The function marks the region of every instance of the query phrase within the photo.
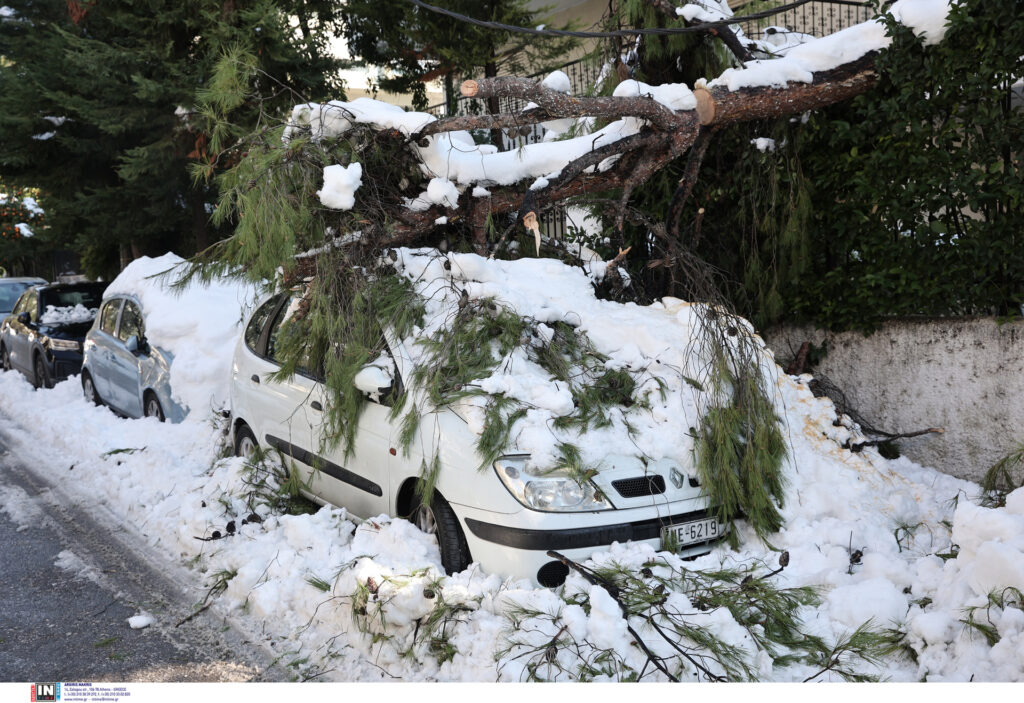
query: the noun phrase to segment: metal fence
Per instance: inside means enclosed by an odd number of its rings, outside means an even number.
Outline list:
[[[844,28],[869,20],[874,14],[874,8],[869,3],[844,0],[832,0],[825,2],[811,2],[763,20],[741,25],[746,35],[753,39],[762,38],[771,27],[783,27],[789,30],[819,37],[834,33]]]
[[[583,95],[594,92],[598,85],[602,64],[593,58],[583,58],[560,66],[556,69],[563,72],[569,77],[572,95]],[[459,96],[453,115],[482,114],[487,112],[487,106],[484,100]],[[527,103],[519,98],[499,98],[499,112],[521,111]],[[442,103],[427,108],[427,112],[438,117],[448,116],[448,103]],[[551,71],[542,71],[527,77],[537,80],[543,79]]]

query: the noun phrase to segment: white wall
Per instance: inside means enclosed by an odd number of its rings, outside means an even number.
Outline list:
[[[813,371],[824,374],[845,393],[852,406],[876,427],[892,432],[909,432],[931,427],[944,427],[947,433],[897,441],[901,452],[909,458],[959,477],[978,481],[993,463],[1024,441],[1024,322],[998,324],[993,317],[889,321],[869,337],[859,332],[827,333],[809,328],[776,328],[763,335],[784,368],[805,340],[819,346],[827,341],[828,354]]]

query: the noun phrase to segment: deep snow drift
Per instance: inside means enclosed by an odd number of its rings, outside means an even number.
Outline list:
[[[159,425],[154,419],[126,420],[84,403],[77,377],[48,390],[36,391],[17,373],[0,373],[0,403],[14,409],[25,431],[11,434],[16,453],[54,472],[55,479],[84,499],[107,505],[160,552],[195,566],[197,603],[216,585],[215,608],[234,614],[295,666],[298,675],[334,680],[377,680],[385,674],[413,680],[518,680],[528,673],[520,656],[528,640],[570,636],[614,652],[638,672],[646,658],[634,645],[616,604],[602,591],[572,574],[561,593],[503,581],[474,567],[454,577],[442,576],[436,542],[405,521],[384,516],[357,526],[341,510],[324,508],[309,516],[272,515],[267,507],[246,500],[249,478],[241,459],[218,459],[223,447],[222,422],[195,411],[180,425]],[[898,628],[918,661],[893,656],[878,671],[864,664],[862,670],[899,680],[1024,680],[1024,610],[991,606],[988,594],[1010,587],[1024,588],[1024,489],[1011,494],[1004,509],[980,508],[978,486],[911,463],[885,460],[869,447],[856,454],[840,447],[857,432],[837,417],[830,400],[812,397],[806,377],[792,378],[776,370],[774,392],[790,450],[785,528],[769,538],[774,547],[790,552],[790,566],[774,578],[779,586],[813,585],[823,588],[824,603],[800,613],[812,632],[832,641],[872,619],[877,628]],[[519,280],[518,291],[574,285],[580,271],[551,261],[502,262],[455,256],[453,270],[474,273],[474,296],[497,292],[484,282]],[[722,547],[686,567],[711,568],[757,558],[774,564],[776,556],[739,523],[742,545],[738,553]],[[776,667],[766,653],[753,653],[759,679],[800,681],[816,673],[805,665]],[[439,603],[460,605],[440,650],[421,630]],[[695,611],[692,617],[735,646],[750,648],[749,637],[719,610],[713,618]],[[654,553],[626,543],[594,556],[594,563],[614,562],[637,571]],[[640,328],[661,309],[619,304],[605,331],[590,323],[596,336],[630,322]],[[2,507],[30,530],[33,518],[16,496],[5,493]],[[974,619],[992,625],[998,641],[993,645],[964,622],[971,607],[981,607]],[[200,344],[196,325],[183,328],[178,344]],[[185,307],[176,299],[178,314],[202,317],[207,306]],[[580,309],[599,303],[576,287]],[[548,613],[526,617],[513,631],[511,613]]]
[[[121,294],[134,296],[140,301],[145,321],[145,333],[149,342],[173,355],[170,372],[172,394],[176,401],[205,418],[210,409],[224,409],[228,406],[231,359],[241,326],[257,297],[256,289],[233,282],[214,281],[207,285],[195,279],[182,287],[173,286],[184,260],[172,252],[156,258],[142,257],[131,262],[107,287],[104,297]]]

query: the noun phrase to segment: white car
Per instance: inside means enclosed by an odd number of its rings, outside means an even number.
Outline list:
[[[419,437],[412,442],[410,455],[405,456],[399,439],[401,419],[392,420],[389,402],[411,378],[412,361],[401,343],[389,337],[390,368],[368,367],[356,377],[356,384],[370,399],[359,420],[354,453],[346,461],[343,447],[323,442],[326,389],[313,374],[297,373],[282,383],[269,378],[281,365],[275,358],[276,336],[289,307],[288,296],[273,296],[250,316],[234,355],[231,390],[233,440],[236,456],[250,456],[256,448],[280,450],[307,485],[306,495],[317,502],[346,508],[350,514],[363,519],[384,514],[409,518],[422,530],[436,535],[445,569],[454,574],[476,561],[488,572],[530,579],[548,588],[562,584],[569,569],[547,554],[550,549],[578,561],[615,542],[642,542],[658,548],[671,547],[686,557],[706,553],[727,528],[708,512],[708,502],[696,480],[671,461],[649,462],[645,468],[635,457],[606,457],[602,470],[585,486],[557,472],[536,476],[526,471],[527,456],[512,454],[502,457],[488,470],[480,471],[475,436],[455,410],[445,408],[420,425],[439,440],[441,469],[430,505],[421,504],[416,489],[424,458]]]

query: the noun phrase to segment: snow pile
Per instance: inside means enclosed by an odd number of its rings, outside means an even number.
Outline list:
[[[5,513],[9,519],[18,525],[16,532],[22,532],[32,528],[43,518],[44,513],[40,508],[23,489],[17,486],[0,485],[0,512]]]
[[[325,508],[312,515],[276,516],[264,504],[244,499],[253,478],[240,459],[217,460],[221,429],[200,422],[154,427],[152,420],[126,420],[85,403],[75,379],[39,394],[17,373],[0,373],[0,407],[19,409],[17,422],[34,430],[12,433],[12,450],[34,461],[74,464],[62,481],[84,499],[102,503],[144,531],[151,544],[170,556],[197,563],[197,600],[220,578],[225,588],[216,605],[241,618],[279,653],[303,661],[303,672],[334,680],[379,679],[382,672],[412,680],[517,680],[526,675],[524,651],[567,633],[587,647],[608,647],[638,671],[645,661],[608,596],[572,574],[562,594],[511,582],[473,567],[458,576],[442,577],[436,542],[404,521],[383,516],[357,526],[342,510]],[[986,606],[990,591],[1018,587],[1024,546],[1024,491],[1015,492],[998,511],[976,506],[979,487],[903,460],[887,461],[870,446],[855,454],[841,446],[860,437],[854,426],[808,388],[809,377],[791,378],[774,370],[775,403],[788,441],[786,526],[769,541],[790,554],[790,565],[772,580],[780,587],[815,586],[824,589],[822,606],[800,612],[809,630],[831,643],[868,621],[900,632],[919,660],[892,658],[879,671],[862,664],[861,670],[900,680],[1024,680],[1024,660],[1019,656],[1024,618],[1013,602],[979,611],[975,619],[996,629],[995,645],[962,623],[967,608]],[[689,365],[687,323],[696,306],[670,300],[647,307],[595,300],[583,273],[548,260],[489,261],[470,255],[453,255],[451,279],[444,279],[442,259],[406,250],[398,260],[424,287],[454,280],[473,297],[495,295],[546,325],[567,319],[584,328],[613,365],[632,364],[669,382]],[[496,373],[481,382],[534,403],[516,442],[542,454],[551,443],[538,430],[569,405],[564,393],[526,359],[511,358],[509,373]],[[653,557],[688,568],[708,569],[753,560],[778,561],[740,521],[741,551],[721,547],[693,563],[627,543],[594,555],[590,566],[614,563],[635,573]],[[671,408],[652,401],[651,410],[631,415],[637,445],[651,455],[686,452],[689,439],[669,430],[693,412],[688,395],[673,387]],[[750,637],[726,612],[689,610],[684,593],[670,592],[673,604],[731,645],[752,653]],[[776,666],[766,654],[754,654],[759,678],[795,682],[816,674],[805,665]],[[608,452],[623,419],[613,416],[613,428],[590,443]],[[9,492],[0,497],[2,510],[24,514],[23,499]],[[645,640],[660,651],[668,646],[634,620]],[[444,632],[428,630],[436,613],[448,613]],[[41,446],[35,432],[53,441]]]
[[[44,210],[39,206],[37,201],[31,196],[25,196],[22,200],[22,206],[35,216],[40,216],[44,214]]]
[[[253,305],[257,294],[252,287],[237,281],[223,280],[206,285],[195,280],[179,290],[170,287],[184,260],[176,255],[169,253],[157,258],[143,257],[132,262],[111,283],[104,293],[106,297],[122,294],[133,295],[140,301],[145,322],[145,334],[149,342],[171,354],[170,378],[173,398],[204,420],[208,410],[226,408],[229,397],[230,370],[234,349],[246,312]]]
[[[459,191],[455,184],[446,178],[432,178],[428,184],[428,188],[414,199],[406,199],[406,204],[412,211],[423,211],[429,209],[433,204],[441,205],[447,208],[458,208]]]
[[[155,617],[151,614],[143,610],[137,614],[126,619],[131,629],[142,629],[154,624],[156,621]]]
[[[98,308],[88,308],[79,303],[73,306],[56,306],[48,305],[40,319],[40,323],[48,325],[58,325],[82,323],[89,322],[93,320],[98,312]]]
[[[355,205],[354,193],[361,186],[362,168],[360,163],[353,163],[346,167],[339,165],[331,165],[323,168],[324,186],[317,194],[322,204],[326,207],[343,210],[349,210]]]
[[[641,379],[634,394],[637,405],[634,409],[611,407],[608,427],[589,429],[584,440],[576,429],[555,430],[553,421],[576,410],[570,386],[554,378],[520,347],[497,363],[492,375],[471,382],[491,395],[501,394],[522,402],[528,411],[512,430],[517,452],[531,454],[532,465],[547,468],[556,464],[560,442],[578,443],[587,466],[600,466],[608,455],[630,456],[637,454],[655,461],[666,457],[689,466],[693,444],[690,429],[698,424],[698,393],[685,379],[702,378],[707,360],[692,351],[703,307],[669,299],[645,308],[596,299],[588,272],[551,259],[488,260],[474,254],[437,255],[436,251],[400,249],[396,266],[416,287],[426,306],[424,325],[405,345],[415,364],[431,363],[426,349],[414,341],[444,331],[453,318],[465,291],[468,301],[494,300],[501,306],[535,323],[536,334],[548,341],[554,333],[551,323],[568,322],[591,341],[596,352],[609,358],[604,364],[606,371],[625,369]],[[484,431],[486,395],[465,399],[459,410],[475,433]]]
[[[921,559],[914,566],[914,576],[922,586],[920,594],[929,602],[916,601],[907,614],[908,643],[918,651],[921,670],[934,672],[935,680],[966,681],[974,673],[975,679],[1024,681],[1024,656],[1024,487],[1007,496],[1005,508],[989,509],[964,500],[959,501],[953,517],[952,542],[956,547],[942,557],[933,555]],[[974,629],[970,622],[980,623],[981,627]],[[990,646],[986,638],[995,640]]]
[[[790,82],[811,83],[814,72],[830,70],[874,51],[879,51],[891,45],[891,38],[887,36],[884,23],[880,20],[870,20],[847,28],[822,38],[805,42],[788,50],[782,58],[750,61],[741,69],[728,69],[706,85],[710,87],[725,86],[731,91],[752,87],[783,87]],[[926,45],[937,44],[944,36],[947,17],[950,9],[950,0],[898,0],[888,10],[897,20],[923,37]]]

